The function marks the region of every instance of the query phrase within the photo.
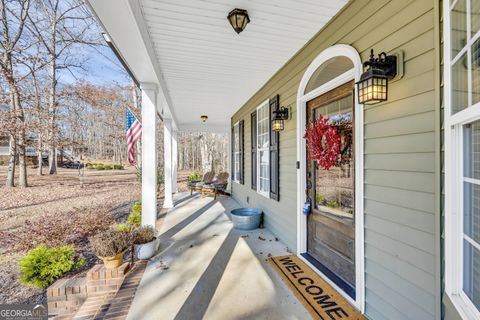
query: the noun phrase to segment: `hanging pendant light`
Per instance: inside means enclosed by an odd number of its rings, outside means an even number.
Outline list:
[[[235,8],[229,13],[227,17],[230,23],[233,28],[237,33],[238,34],[244,30],[246,26],[250,21],[247,11],[247,10]]]

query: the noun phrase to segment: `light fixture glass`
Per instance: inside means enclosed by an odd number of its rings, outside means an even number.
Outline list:
[[[288,119],[289,115],[289,111],[288,108],[282,107],[280,109],[273,111],[273,117],[271,127],[273,132],[274,131],[283,131],[284,129],[284,121]]]
[[[276,119],[272,120],[272,130],[275,131],[283,131],[284,129],[284,120],[279,119]]]
[[[247,10],[241,9],[235,8],[237,9],[234,9],[229,13],[227,17],[230,23],[233,28],[237,33],[238,34],[244,30],[246,26],[250,21]]]
[[[372,48],[369,61],[364,62],[364,66],[369,68],[363,73],[360,79],[357,83],[358,101],[361,104],[369,104],[367,105],[376,104],[388,100],[388,80],[394,78],[397,73],[397,57],[392,55],[388,56],[383,52],[379,54],[377,59],[374,57],[374,53]]]
[[[375,72],[371,69],[363,74],[360,80],[357,84],[358,92],[358,100],[360,104],[376,104],[388,100],[388,78],[381,72]]]

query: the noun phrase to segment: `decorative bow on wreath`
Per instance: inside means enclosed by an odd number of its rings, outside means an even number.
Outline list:
[[[335,127],[329,123],[329,119],[320,115],[318,119],[314,122],[310,120],[306,127],[304,138],[306,139],[308,155],[309,160],[316,161],[317,167],[319,167],[328,170],[338,162],[340,153],[341,139]]]

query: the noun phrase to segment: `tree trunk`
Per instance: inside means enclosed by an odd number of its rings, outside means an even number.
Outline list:
[[[43,174],[43,162],[42,151],[40,151],[42,150],[38,151],[38,156],[37,154],[38,160],[38,162],[37,175],[42,176]]]
[[[9,153],[10,155],[8,166],[8,170],[6,184],[7,187],[14,187],[15,185],[14,179],[15,175],[16,157],[16,138],[14,134],[11,134],[10,137]]]
[[[26,160],[26,146],[25,131],[22,127],[20,134],[19,133],[18,145],[19,167],[19,181],[18,185],[21,187],[28,187],[27,175]]]
[[[56,174],[57,170],[57,164],[56,145],[55,140],[56,116],[56,83],[57,85],[56,76],[56,43],[57,39],[56,34],[56,23],[54,22],[51,27],[50,54],[50,71],[49,69],[50,76],[49,105],[48,111],[50,116],[49,123],[49,135],[48,139],[49,147],[49,174]],[[55,21],[56,17],[53,21]]]

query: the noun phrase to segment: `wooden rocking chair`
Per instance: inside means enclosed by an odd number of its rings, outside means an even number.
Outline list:
[[[191,181],[190,190],[191,191],[190,195],[194,194],[193,193],[193,191],[201,191],[204,184],[209,183],[211,183],[213,180],[215,175],[216,174],[212,171],[205,173],[202,180],[193,180]]]
[[[206,194],[212,194],[214,195],[214,199],[216,199],[217,195],[220,194],[227,194],[226,190],[228,183],[229,173],[225,172],[223,172],[218,174],[217,179],[215,180],[210,183],[206,184],[203,185],[201,190],[202,194],[202,198]]]

